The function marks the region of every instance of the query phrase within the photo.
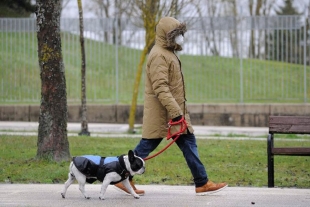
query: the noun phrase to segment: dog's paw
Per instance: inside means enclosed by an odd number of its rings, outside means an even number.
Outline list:
[[[62,198],[65,198],[65,194],[63,193],[61,193]]]
[[[141,197],[137,194],[135,195],[133,195],[135,199],[139,199]]]
[[[99,198],[100,200],[104,200],[104,197],[100,196]]]

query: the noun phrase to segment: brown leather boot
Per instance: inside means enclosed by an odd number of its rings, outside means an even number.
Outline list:
[[[115,188],[122,192],[128,195],[132,195],[130,193],[124,185],[120,182],[118,183],[113,186],[117,187]],[[140,190],[136,188],[133,181],[130,181],[130,184],[134,190],[139,196],[140,194],[140,196],[145,194],[145,191],[144,190]]]
[[[218,192],[222,190],[228,186],[226,183],[218,183],[218,184],[211,182],[213,181],[208,181],[204,186],[198,187],[196,189],[196,195],[205,195],[214,193]]]

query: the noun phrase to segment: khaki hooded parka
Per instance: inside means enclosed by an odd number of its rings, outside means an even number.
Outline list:
[[[155,44],[149,54],[147,62],[145,77],[144,108],[142,137],[147,139],[162,138],[167,137],[168,125],[168,121],[181,115],[185,117],[188,129],[183,133],[193,133],[193,129],[190,120],[189,114],[187,110],[185,92],[185,87],[183,75],[181,68],[181,63],[175,52],[183,49],[181,46],[175,43],[175,37],[186,32],[186,25],[171,17],[163,17],[158,23],[156,27],[156,37]],[[180,128],[180,126],[175,126],[171,129],[171,133],[177,132]]]

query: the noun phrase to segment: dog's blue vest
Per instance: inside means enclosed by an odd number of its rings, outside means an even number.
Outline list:
[[[101,156],[93,155],[84,155],[81,157],[84,157],[93,162],[97,165],[100,165],[100,162],[102,158]],[[107,164],[114,161],[118,161],[118,158],[120,157],[103,157],[104,159],[104,163],[102,164]]]
[[[79,171],[85,175],[87,179],[85,180],[89,183],[92,183],[98,180],[102,182],[104,179],[106,174],[111,172],[115,172],[119,174],[122,178],[118,181],[111,182],[110,184],[115,184],[126,179],[130,174],[127,170],[124,161],[123,156],[125,155],[122,155],[118,157],[104,157],[93,155],[82,155],[84,156],[75,157],[73,158],[73,162]]]

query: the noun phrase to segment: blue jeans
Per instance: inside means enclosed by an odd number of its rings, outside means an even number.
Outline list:
[[[208,181],[208,177],[204,166],[201,162],[199,157],[196,143],[196,139],[194,135],[195,134],[183,134],[177,139],[176,143],[182,152],[185,159],[194,179],[194,182],[196,187],[200,187],[204,185]],[[146,158],[160,143],[162,140],[162,138],[156,139],[146,139],[142,138],[134,150],[136,154],[142,158]]]

